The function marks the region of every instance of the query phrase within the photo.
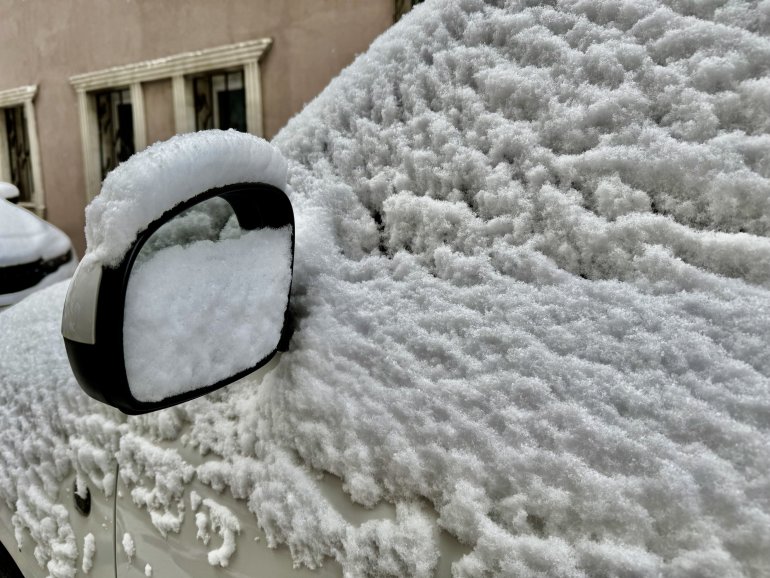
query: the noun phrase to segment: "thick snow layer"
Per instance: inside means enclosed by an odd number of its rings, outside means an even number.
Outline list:
[[[117,265],[140,231],[165,212],[182,202],[209,189],[245,182],[261,182],[284,189],[286,181],[286,162],[278,151],[263,139],[233,130],[226,131],[212,130],[175,136],[169,140],[152,145],[121,164],[105,178],[100,193],[86,209],[86,235],[88,250],[83,262],[98,260],[108,266]]]
[[[134,397],[145,402],[155,401],[213,384],[255,365],[275,349],[280,339],[291,281],[291,226],[278,229],[263,229],[246,232],[241,237],[215,241],[201,240],[185,245],[174,245],[155,252],[132,271],[127,288],[123,334],[125,363],[129,386]]]
[[[242,382],[170,410],[128,419],[85,397],[71,378],[58,331],[65,286],[52,286],[0,315],[0,495],[16,509],[17,534],[31,533],[39,559],[56,578],[75,566],[77,543],[53,495],[73,467],[95,488],[110,492],[116,468],[159,532],[179,531],[185,488],[194,477],[218,491],[228,490],[255,513],[270,545],[287,544],[296,562],[313,567],[333,556],[348,576],[430,576],[436,560],[435,536],[420,504],[433,505],[441,525],[472,548],[453,568],[454,576],[764,576],[770,566],[770,199],[770,2],[561,1],[548,6],[466,0],[429,0],[395,25],[281,132],[274,142],[288,159],[297,244],[292,304],[297,326],[291,346],[261,383]],[[396,502],[397,518],[350,525],[318,490],[312,468],[338,474],[353,499],[365,504]],[[196,469],[168,446],[175,441],[208,456]]]
[[[760,576],[770,567],[770,10],[770,2],[559,2],[552,6],[433,0],[424,4],[382,37],[273,140],[287,158],[298,221],[293,304],[300,320],[291,348],[258,392],[259,435],[295,449],[306,462],[344,477],[350,494],[362,503],[428,497],[445,527],[474,549],[454,566],[455,576],[616,575]]]

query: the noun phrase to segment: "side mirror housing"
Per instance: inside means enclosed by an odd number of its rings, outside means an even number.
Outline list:
[[[70,364],[77,381],[87,394],[128,414],[139,414],[166,408],[221,388],[266,364],[290,340],[289,303],[295,242],[294,216],[290,200],[282,189],[265,182],[241,182],[215,187],[193,195],[163,212],[139,232],[116,264],[105,264],[93,255],[83,260],[70,284],[63,313],[62,332]]]

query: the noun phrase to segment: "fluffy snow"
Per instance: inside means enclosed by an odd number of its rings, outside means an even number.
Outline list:
[[[286,162],[278,151],[263,139],[235,131],[210,130],[175,136],[167,141],[156,143],[122,163],[105,178],[100,193],[86,209],[86,225],[87,253],[83,260],[87,263],[98,261],[107,266],[117,265],[140,231],[165,212],[182,202],[209,189],[245,182],[261,182],[284,189],[286,181]]]
[[[200,540],[206,545],[210,542],[210,534],[208,531],[209,522],[207,514],[203,512],[195,512],[195,522],[197,530],[196,533],[196,539]]]
[[[193,512],[197,511],[200,506],[202,501],[202,497],[194,490],[192,490],[189,497],[191,509]]]
[[[132,561],[136,553],[135,546],[132,536],[127,532],[123,535],[121,543],[124,553],[128,559],[129,563]]]
[[[437,556],[434,529],[420,507],[435,507],[441,525],[472,549],[453,566],[453,576],[764,576],[770,566],[770,127],[770,2],[568,1],[532,6],[525,2],[484,3],[479,0],[431,0],[419,6],[385,34],[273,140],[288,160],[297,242],[292,301],[296,330],[290,348],[260,383],[246,379],[214,394],[156,414],[126,418],[85,397],[72,379],[58,333],[65,284],[46,289],[0,315],[0,495],[16,509],[17,536],[31,533],[39,560],[55,578],[74,568],[78,550],[66,517],[53,501],[60,481],[75,467],[97,488],[107,491],[114,466],[160,532],[178,531],[185,489],[193,477],[217,491],[229,491],[256,515],[270,546],[287,544],[296,563],[314,567],[333,556],[348,576],[431,576]],[[363,504],[395,502],[398,518],[354,525],[342,518],[313,482],[318,469],[340,475],[351,498]],[[203,466],[185,464],[173,442],[208,456]]]
[[[186,245],[175,245],[158,250],[132,270],[127,289],[123,333],[126,370],[131,393],[140,401],[156,401],[215,383],[255,365],[275,349],[280,339],[291,280],[291,226],[278,229],[263,229],[246,232],[240,237],[215,241],[199,240]]]
[[[170,532],[179,533],[185,514],[184,497],[185,486],[193,479],[195,471],[193,467],[184,461],[176,450],[160,447],[145,437],[124,429],[119,440],[119,447],[116,458],[120,466],[120,476],[122,481],[131,488],[131,498],[136,505],[148,511],[151,522],[164,538]]]
[[[441,525],[474,549],[454,566],[455,576],[762,575],[770,565],[770,128],[770,3],[557,2],[554,6],[467,1],[427,2],[383,36],[273,140],[288,159],[292,199],[298,216],[293,304],[300,317],[292,347],[262,385],[257,398],[260,436],[295,449],[305,462],[343,477],[353,498],[363,503],[425,497],[438,509]]]
[[[203,499],[203,505],[209,509],[209,514],[206,518],[206,525],[222,539],[222,545],[208,553],[208,561],[211,566],[227,567],[230,559],[236,549],[236,535],[240,533],[240,524],[237,518],[229,508],[210,499]],[[198,537],[201,537],[201,525],[198,518],[200,511],[196,516],[196,524],[198,528]],[[207,544],[210,534],[204,529],[203,531],[205,538],[201,538]]]
[[[78,553],[75,535],[72,528],[69,524],[67,508],[50,497],[50,489],[46,492],[45,483],[52,484],[56,483],[51,475],[51,463],[38,464],[38,472],[33,468],[31,477],[42,474],[40,483],[12,489],[18,492],[12,522],[16,531],[16,537],[19,544],[23,543],[21,528],[25,529],[31,537],[34,544],[33,551],[34,559],[54,578],[70,578],[74,576]]]
[[[81,567],[84,574],[88,574],[93,567],[93,558],[96,551],[95,538],[93,534],[89,532],[83,539],[82,564]]]

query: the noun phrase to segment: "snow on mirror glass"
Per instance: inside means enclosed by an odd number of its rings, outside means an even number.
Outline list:
[[[214,197],[188,209],[161,226],[144,244],[132,269],[126,293],[123,334],[126,373],[132,394],[139,401],[154,402],[209,386],[256,365],[276,349],[281,336],[291,277],[291,248],[292,230],[290,226],[250,230],[242,229],[230,205],[222,198]]]

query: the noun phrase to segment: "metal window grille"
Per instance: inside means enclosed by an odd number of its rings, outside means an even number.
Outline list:
[[[414,6],[423,2],[425,0],[395,0],[395,5],[394,22],[396,22],[405,14],[411,10]]]
[[[239,131],[246,132],[246,107],[243,69],[234,71],[220,71],[194,77],[193,84],[196,130],[204,130],[216,128],[225,130],[232,128]]]
[[[118,89],[96,93],[96,107],[99,130],[100,162],[102,179],[120,163],[128,159],[135,151],[133,127],[133,116],[129,89]]]
[[[9,158],[11,182],[19,189],[20,195],[17,202],[31,202],[33,189],[30,150],[24,106],[18,106],[4,109]]]

